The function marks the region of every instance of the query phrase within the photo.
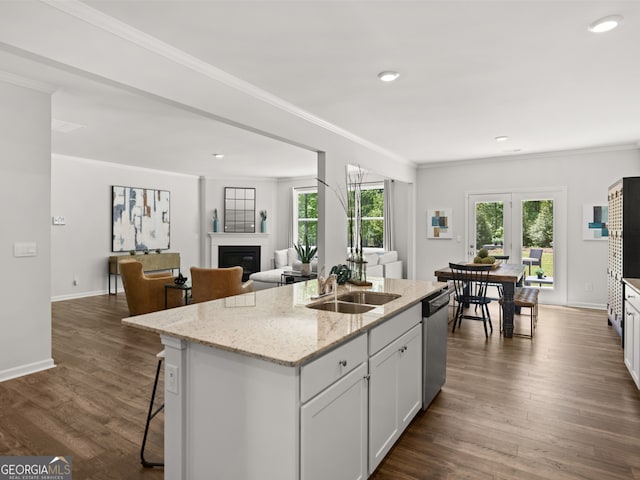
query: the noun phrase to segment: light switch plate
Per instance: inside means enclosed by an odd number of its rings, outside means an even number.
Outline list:
[[[28,257],[37,256],[37,247],[36,242],[15,242],[14,245],[14,257]]]
[[[52,219],[52,224],[55,225],[64,225],[66,224],[65,217],[61,216],[53,216]]]

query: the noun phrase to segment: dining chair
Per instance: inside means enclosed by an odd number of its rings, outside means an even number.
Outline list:
[[[488,338],[487,321],[492,333],[493,329],[488,306],[492,299],[486,296],[489,283],[489,273],[493,265],[473,265],[449,263],[452,273],[455,293],[454,295],[457,305],[453,322],[452,333],[461,326],[462,319],[478,320],[483,322],[486,337]],[[479,307],[481,315],[477,315],[469,313],[465,313],[465,309],[472,305]]]

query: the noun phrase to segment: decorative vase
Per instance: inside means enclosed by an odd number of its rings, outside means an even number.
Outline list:
[[[366,266],[367,262],[360,254],[354,253],[349,255],[347,262],[350,272],[350,277],[348,281],[356,285],[364,286],[368,286],[373,285],[367,281],[366,274]]]
[[[311,264],[309,263],[302,263],[301,266],[301,274],[305,276],[307,276],[311,274]]]
[[[260,227],[261,233],[266,233],[267,230],[266,219],[265,220],[261,220]]]
[[[218,232],[219,230],[219,221],[218,219],[214,219],[213,222],[213,232]]]

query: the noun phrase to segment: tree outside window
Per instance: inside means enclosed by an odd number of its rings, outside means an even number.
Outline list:
[[[383,248],[384,216],[384,189],[381,183],[362,184],[361,197],[362,219],[362,233],[363,247],[376,248]],[[318,222],[317,205],[317,190],[313,188],[294,189],[295,211],[294,226],[295,230],[294,237],[296,243],[305,241],[305,235],[308,235],[310,244],[317,245],[317,226]]]
[[[295,238],[296,243],[305,243],[305,236],[308,236],[310,245],[317,245],[317,225],[318,221],[317,208],[317,191],[314,189],[299,189],[295,190],[296,212],[296,217],[295,221],[296,233]]]

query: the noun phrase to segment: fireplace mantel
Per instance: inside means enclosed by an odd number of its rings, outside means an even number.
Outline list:
[[[270,234],[266,233],[223,233],[225,232],[213,233],[208,233],[210,240],[210,250],[211,268],[218,268],[218,246],[257,245],[261,246],[261,270],[267,270],[271,268],[269,264],[272,253],[267,250],[269,246],[269,238]]]

